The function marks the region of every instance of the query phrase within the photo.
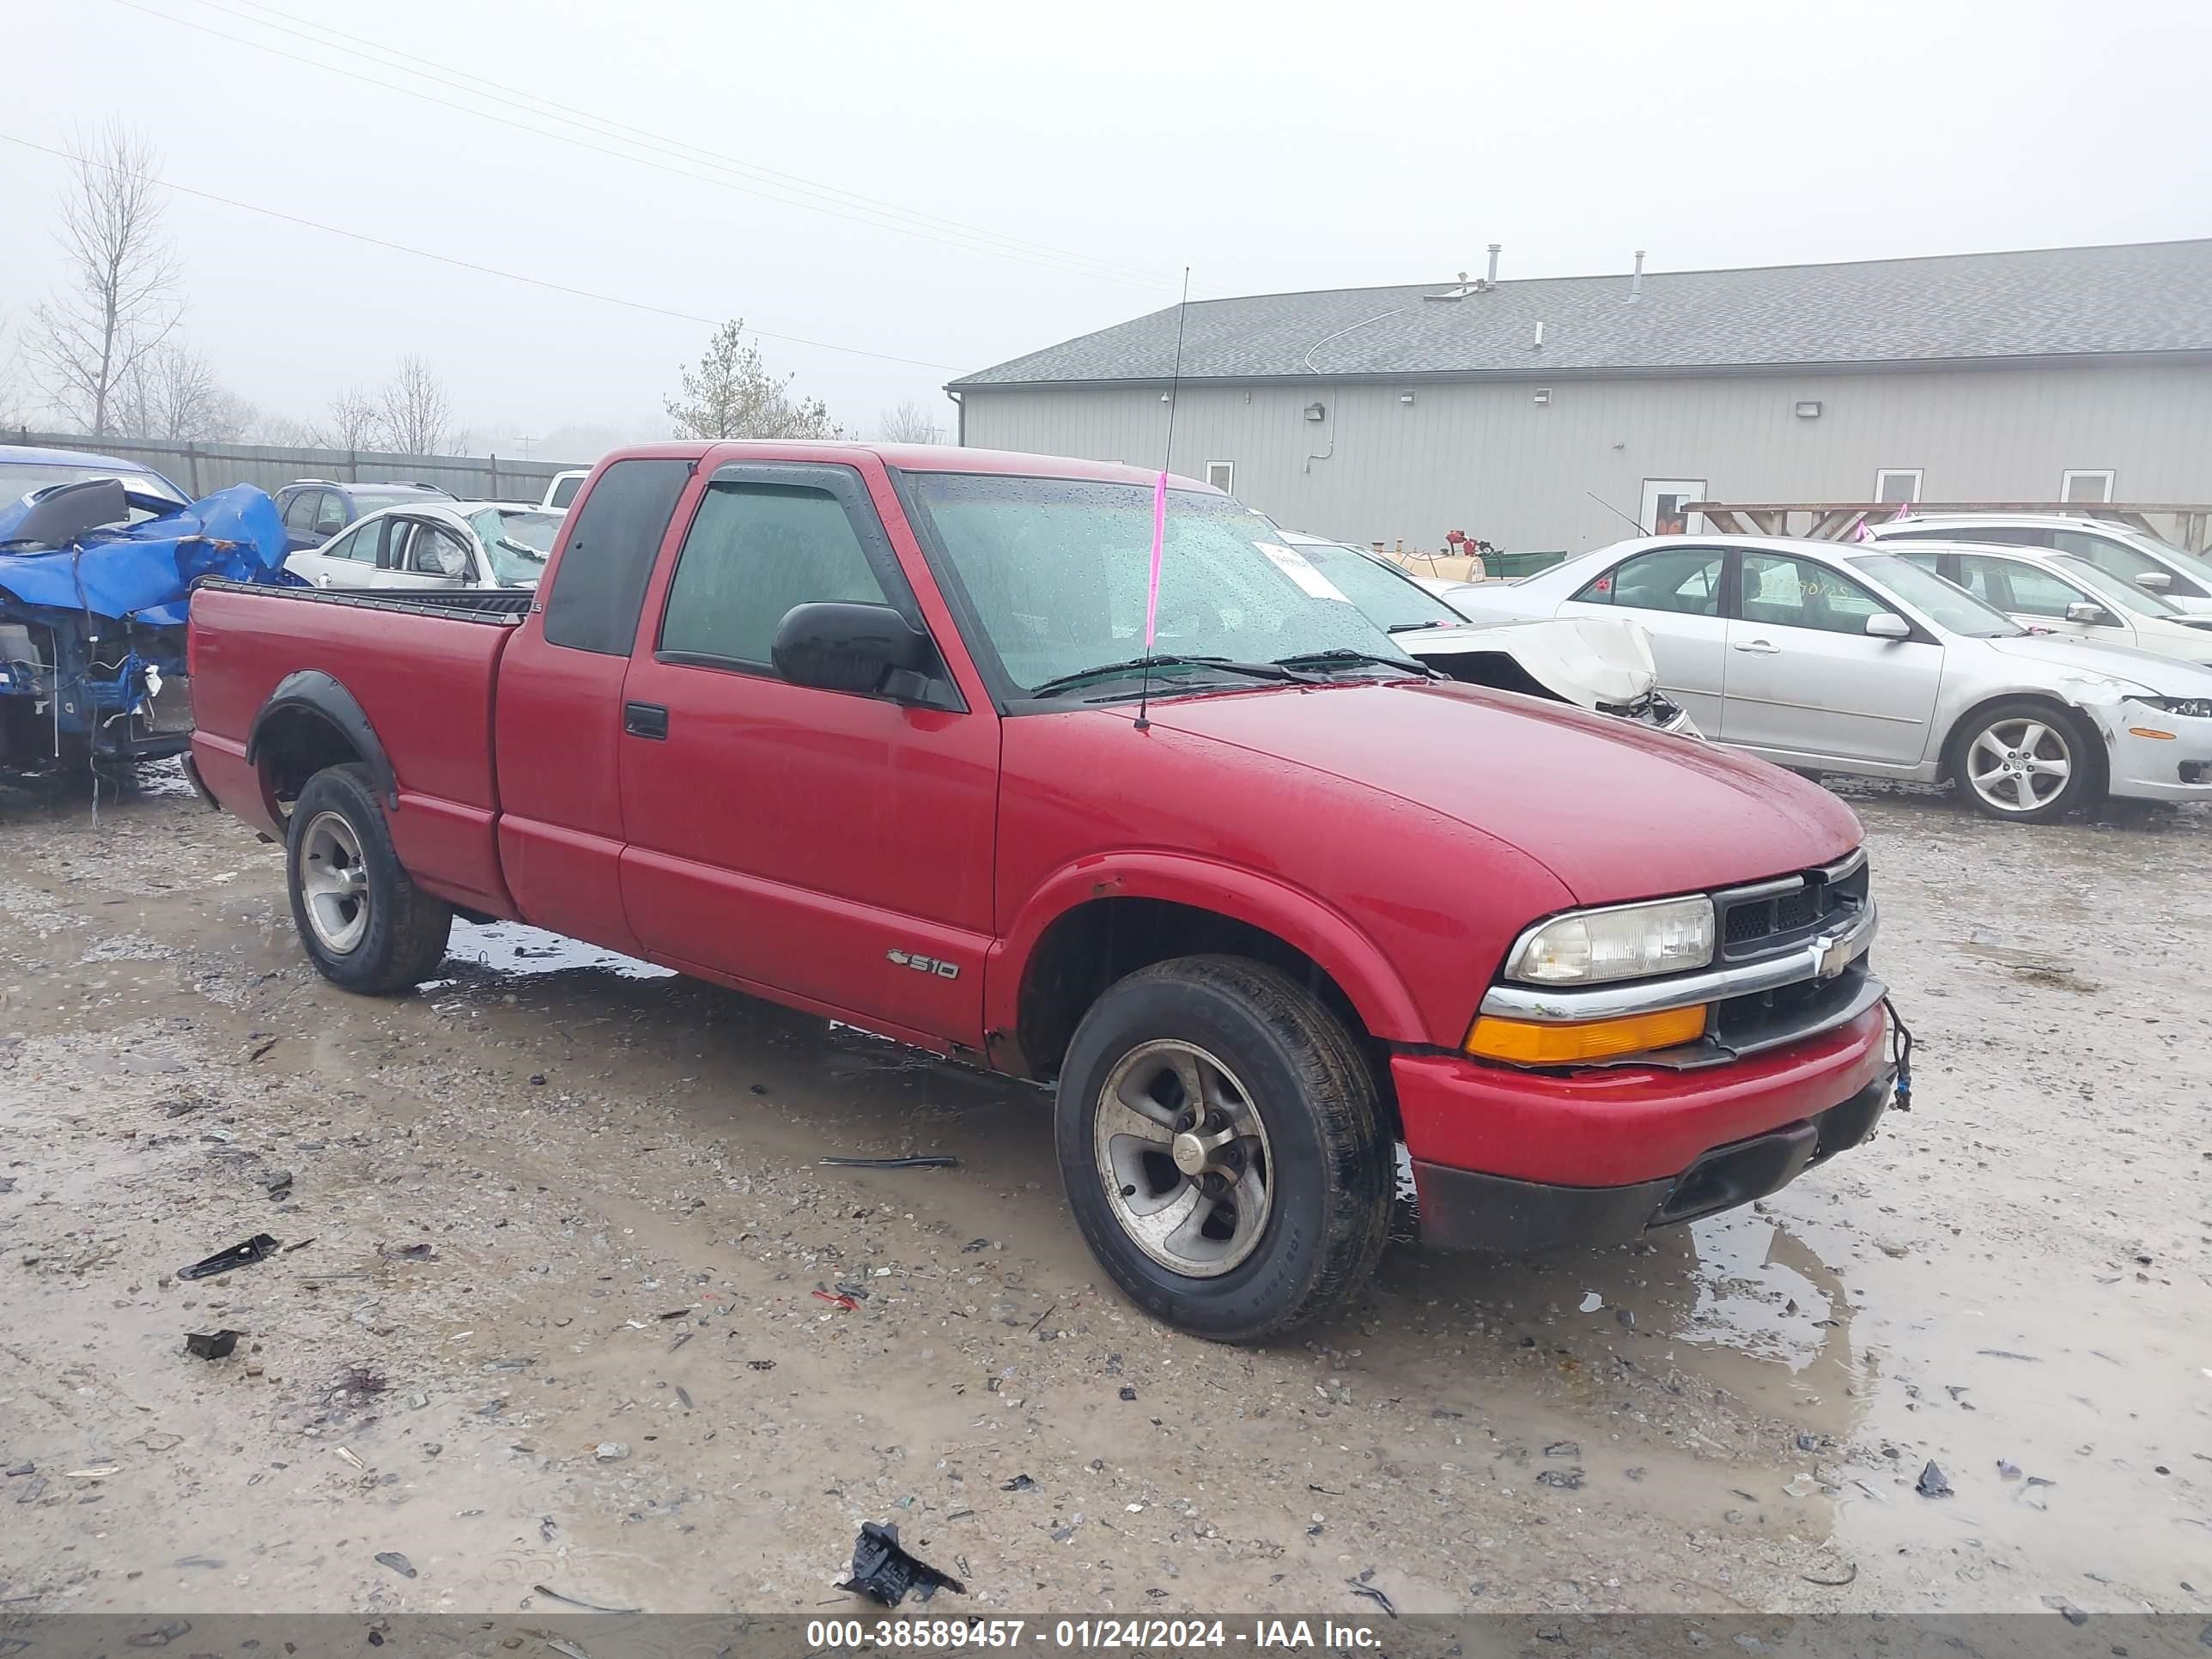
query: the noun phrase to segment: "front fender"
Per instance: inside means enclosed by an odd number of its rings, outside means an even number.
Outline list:
[[[1212,912],[1276,935],[1312,958],[1348,996],[1370,1033],[1386,1041],[1424,1042],[1428,1040],[1413,997],[1380,948],[1349,919],[1312,895],[1249,869],[1188,855],[1156,851],[1087,856],[1052,873],[1031,892],[1013,922],[989,952],[985,991],[986,1030],[996,1032],[1016,1030],[1021,988],[1032,956],[1048,927],[1077,906],[1096,900],[1128,897],[1161,900]]]

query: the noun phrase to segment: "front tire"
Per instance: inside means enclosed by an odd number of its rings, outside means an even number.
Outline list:
[[[397,855],[367,767],[348,764],[325,769],[310,778],[295,800],[287,834],[287,873],[292,912],[303,946],[319,973],[343,988],[367,994],[390,994],[410,988],[432,975],[444,959],[453,914],[451,908],[416,889]]]
[[[2102,799],[2106,787],[2106,762],[2102,738],[2080,714],[2033,698],[2006,700],[1977,712],[1960,725],[1952,738],[1950,772],[1971,804],[1988,816],[2016,823],[2041,823]]]
[[[1331,1313],[1370,1280],[1386,1239],[1395,1182],[1391,1148],[1379,1129],[1374,1078],[1343,1023],[1290,975],[1243,957],[1206,956],[1174,959],[1136,971],[1110,987],[1083,1018],[1063,1065],[1054,1120],[1059,1161],[1070,1205],[1093,1253],[1121,1290],[1147,1312],[1194,1335],[1224,1342],[1261,1341]]]

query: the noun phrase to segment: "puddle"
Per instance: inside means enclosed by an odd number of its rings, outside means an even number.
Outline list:
[[[480,925],[457,919],[453,927],[447,953],[448,961],[507,976],[532,976],[581,971],[604,973],[634,979],[676,978],[674,971],[608,950],[515,922],[500,921]],[[457,981],[452,977],[424,983],[421,988],[427,993],[451,988]]]
[[[1697,1302],[1674,1333],[1685,1342],[1726,1347],[1749,1358],[1779,1364],[1795,1376],[1819,1359],[1828,1343],[1833,1310],[1829,1296],[1806,1273],[1777,1258],[1780,1230],[1772,1220],[1747,1211],[1736,1211],[1690,1224],[1695,1244]]]

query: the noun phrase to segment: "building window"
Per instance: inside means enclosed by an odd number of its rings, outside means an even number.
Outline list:
[[[1923,469],[1881,469],[1876,473],[1875,500],[1886,503],[1907,504],[1917,501],[1920,497],[1923,476]]]
[[[2107,503],[2112,501],[2115,475],[2112,471],[2069,471],[2063,473],[2061,499],[2065,501]]]
[[[1206,467],[1206,481],[1211,485],[1228,494],[1234,494],[1234,462],[1224,461],[1207,461]]]

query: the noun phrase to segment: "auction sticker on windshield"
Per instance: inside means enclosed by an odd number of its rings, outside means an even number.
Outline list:
[[[1265,542],[1255,542],[1255,546],[1310,596],[1350,604],[1348,598],[1302,554],[1287,546]]]

